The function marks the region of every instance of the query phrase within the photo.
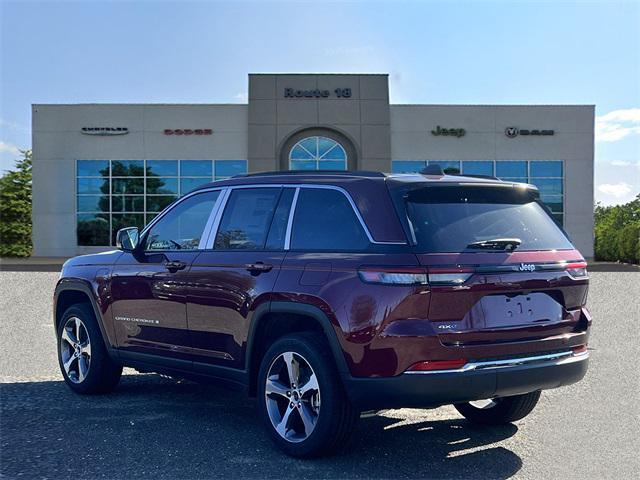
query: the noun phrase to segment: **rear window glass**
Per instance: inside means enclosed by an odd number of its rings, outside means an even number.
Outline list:
[[[452,187],[424,187],[402,192],[396,202],[400,208],[406,210],[406,216],[414,233],[417,249],[421,253],[437,253],[471,251],[483,251],[469,247],[472,243],[500,239],[520,239],[519,251],[526,250],[572,249],[573,247],[566,236],[537,200],[533,192],[522,189],[498,187]]]

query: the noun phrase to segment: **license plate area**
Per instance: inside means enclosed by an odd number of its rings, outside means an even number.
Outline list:
[[[528,294],[508,295],[491,295],[483,297],[481,301],[485,320],[485,326],[489,328],[496,328],[529,325],[543,325],[561,322],[563,318],[563,307],[549,295],[537,292]]]

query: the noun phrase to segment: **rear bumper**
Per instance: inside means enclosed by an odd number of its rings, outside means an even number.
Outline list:
[[[550,389],[572,384],[581,380],[587,372],[589,352],[578,354],[568,351],[553,354],[471,363],[458,370],[448,370],[405,373],[394,377],[366,378],[347,377],[343,380],[349,397],[356,407],[362,410],[411,407],[424,408],[502,396],[517,395],[545,389]]]

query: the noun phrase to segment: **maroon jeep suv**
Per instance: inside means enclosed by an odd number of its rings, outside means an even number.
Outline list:
[[[218,380],[241,388],[257,399],[257,407],[272,440],[289,455],[305,457],[329,453],[343,447],[361,412],[404,407],[432,408],[451,403],[469,421],[487,425],[516,421],[532,411],[542,391],[582,380],[588,365],[587,341],[591,318],[585,306],[589,281],[585,261],[541,202],[536,187],[484,177],[445,175],[436,167],[419,174],[393,175],[371,172],[284,172],[252,174],[204,185],[173,203],[140,232],[131,227],[118,231],[116,251],[77,257],[66,262],[55,291],[54,314],[61,371],[68,386],[78,393],[108,392],[117,386],[123,366],[201,381]]]

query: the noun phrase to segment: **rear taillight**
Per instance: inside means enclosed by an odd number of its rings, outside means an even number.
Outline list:
[[[427,285],[427,275],[425,269],[421,268],[405,267],[394,267],[392,268],[380,267],[361,268],[358,272],[361,280],[368,283],[373,283],[393,285]]]
[[[573,354],[576,355],[580,355],[588,352],[588,348],[587,345],[580,345],[582,346],[574,347],[572,348]]]
[[[473,275],[474,270],[470,268],[458,267],[449,267],[445,268],[439,267],[441,268],[429,268],[428,279],[429,284],[436,286],[444,286],[448,285],[453,286],[462,284]]]
[[[474,270],[470,268],[456,267],[445,267],[429,268],[428,273],[425,268],[417,267],[363,267],[358,272],[360,277],[364,282],[371,283],[395,285],[425,285],[429,284],[435,286],[454,286],[463,284],[467,279],[473,275]]]
[[[407,371],[423,371],[446,370],[454,370],[462,368],[468,361],[464,359],[455,359],[453,360],[449,360],[427,361],[419,362],[411,366]]]
[[[573,278],[584,278],[588,276],[587,267],[587,262],[575,262],[573,263],[568,263],[565,267],[568,274]]]

